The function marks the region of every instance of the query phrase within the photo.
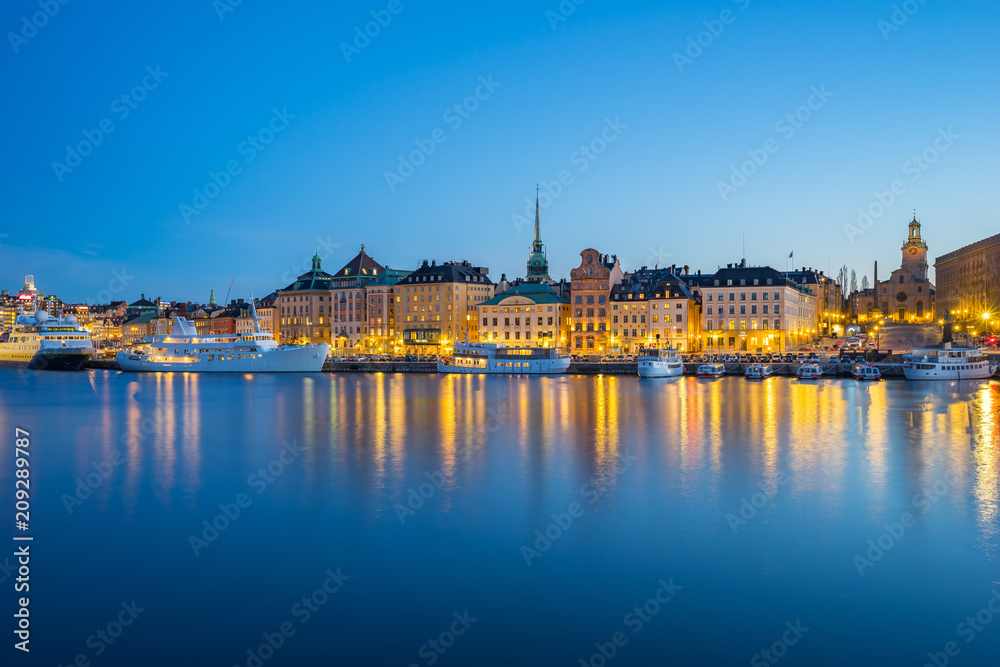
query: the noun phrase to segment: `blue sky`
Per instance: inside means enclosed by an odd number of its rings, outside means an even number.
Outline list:
[[[37,1],[13,0],[0,10],[5,158],[0,165],[0,285],[15,291],[26,273],[34,273],[40,288],[71,302],[108,294],[130,300],[142,293],[177,300],[205,300],[213,287],[221,298],[235,276],[233,296],[262,295],[291,281],[318,248],[331,272],[355,255],[361,243],[383,265],[413,269],[421,259],[464,259],[490,267],[493,278],[523,274],[532,228],[515,224],[533,200],[535,183],[549,183],[542,228],[553,276],[567,276],[587,246],[618,255],[626,268],[675,263],[706,271],[741,258],[744,234],[748,261],[781,267],[792,250],[795,265],[827,269],[846,264],[869,276],[875,259],[886,274],[895,267],[913,208],[917,208],[933,257],[998,232],[996,186],[1000,133],[1000,56],[994,35],[1000,12],[995,2],[912,1],[894,15],[893,2],[642,2],[638,1],[427,3],[416,0],[322,3],[264,2],[68,3],[36,30],[24,26],[41,9]],[[863,227],[857,225],[859,207],[877,212],[894,183],[899,194]],[[355,35],[378,17],[385,23],[366,44]],[[422,145],[412,172],[399,165]],[[76,160],[66,151],[82,142],[85,155]],[[101,127],[112,129],[88,152]]]

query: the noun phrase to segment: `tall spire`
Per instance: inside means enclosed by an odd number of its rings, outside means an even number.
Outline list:
[[[540,215],[539,192],[540,188],[536,185],[536,205],[535,228],[534,239],[532,245],[527,264],[527,273],[526,278],[530,281],[543,281],[548,280],[548,265],[540,232]]]
[[[541,246],[540,225],[539,198],[539,191],[540,189],[536,183],[536,212],[535,221],[534,244],[536,247],[536,252],[538,250],[537,246]]]

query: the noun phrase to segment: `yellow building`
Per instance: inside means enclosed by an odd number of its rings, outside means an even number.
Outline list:
[[[576,355],[602,355],[611,350],[609,322],[609,300],[611,289],[624,278],[617,256],[601,255],[596,249],[590,248],[581,252],[581,265],[571,270],[571,352]]]
[[[939,319],[949,314],[953,320],[996,320],[1000,306],[1000,233],[937,258],[935,265],[937,286],[936,301]]]
[[[482,342],[495,342],[507,347],[566,347],[570,331],[570,304],[568,300],[555,293],[547,283],[521,283],[482,303],[479,307],[480,327],[479,337]]]
[[[275,306],[278,310],[279,334],[284,344],[305,343],[327,343],[333,347],[331,339],[331,297],[330,292],[332,276],[322,270],[320,257],[316,254],[312,260],[312,267],[310,271],[298,277],[296,281],[285,288],[277,291],[277,297]]]
[[[685,352],[697,351],[700,346],[700,303],[684,280],[669,269],[648,269],[644,267],[622,280],[612,288],[610,310],[611,351],[633,355],[642,349],[659,349],[672,348]]]
[[[909,224],[908,236],[901,249],[902,253],[901,268],[892,272],[890,280],[876,284],[877,311],[897,322],[933,321],[935,309],[935,288],[928,278],[927,244],[921,236],[921,226],[915,216]]]
[[[488,268],[472,266],[468,261],[438,263],[425,260],[418,269],[399,281],[394,288],[395,327],[403,333],[400,343],[408,353],[425,354],[439,354],[442,348],[457,340],[479,341],[479,306],[492,297],[494,287],[488,276]]]

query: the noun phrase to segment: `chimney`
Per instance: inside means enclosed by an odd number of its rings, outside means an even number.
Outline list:
[[[690,269],[689,265],[684,265],[683,269],[684,273],[685,276],[689,275]]]

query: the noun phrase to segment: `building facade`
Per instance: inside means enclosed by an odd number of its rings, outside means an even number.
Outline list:
[[[937,310],[942,318],[950,316],[952,320],[996,319],[1000,305],[1000,233],[937,258],[935,264],[937,288],[936,293]]]
[[[761,352],[780,352],[813,342],[818,333],[816,326],[817,298],[782,273],[770,267],[747,267],[745,260],[738,264],[730,264],[713,275],[698,277],[702,296],[702,325],[703,351],[716,353]]]
[[[566,347],[569,335],[570,305],[569,300],[556,294],[546,282],[536,283],[526,282],[496,295],[479,305],[480,328],[479,339],[483,342],[495,342],[507,347]]]
[[[700,302],[683,278],[674,273],[674,268],[650,269],[644,267],[629,275],[612,288],[610,298],[610,351],[614,353],[635,354],[642,349],[660,349],[673,348],[683,352],[697,351],[700,347]]]
[[[623,280],[624,276],[616,256],[602,255],[592,247],[581,252],[581,265],[571,270],[571,352],[576,355],[603,355],[612,349],[608,315],[610,297],[612,288]]]
[[[368,311],[368,295],[366,290],[369,284],[382,278],[388,270],[366,253],[363,243],[359,253],[333,275],[331,283],[332,315],[332,324],[335,346],[339,353],[349,350],[360,349],[366,343],[370,330]]]
[[[479,306],[493,296],[494,286],[488,275],[488,268],[474,266],[467,261],[438,263],[425,260],[416,270],[399,281],[394,287],[395,326],[402,331],[402,345],[407,353],[426,354],[439,354],[442,347],[459,340],[479,341]]]
[[[921,236],[921,226],[915,215],[908,227],[908,236],[901,249],[902,253],[901,267],[893,272],[889,280],[876,284],[877,311],[881,311],[883,316],[890,317],[896,322],[908,322],[933,321],[935,310],[935,289],[928,277],[927,244]]]
[[[332,276],[322,270],[320,257],[316,253],[312,260],[312,268],[297,278],[295,282],[276,292],[279,323],[279,335],[283,344],[306,343],[327,343],[333,348],[331,337],[331,296]]]

